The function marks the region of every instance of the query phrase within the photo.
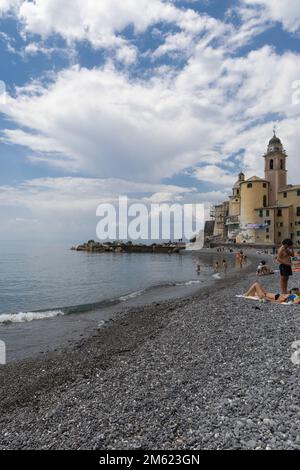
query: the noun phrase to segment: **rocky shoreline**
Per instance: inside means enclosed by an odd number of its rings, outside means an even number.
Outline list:
[[[184,250],[186,246],[185,243],[177,242],[179,243],[175,243],[153,244],[149,245],[139,244],[135,244],[131,242],[110,242],[104,243],[96,242],[93,240],[88,241],[88,242],[71,248],[72,251],[82,252],[97,253],[146,253],[169,254],[180,253],[180,251]]]
[[[244,291],[255,278],[252,265],[240,275],[217,282],[215,286],[203,289],[193,298],[168,301],[126,311],[116,320],[95,332],[91,338],[82,340],[71,348],[27,361],[0,367],[0,449],[195,449],[300,449],[300,390],[299,365],[294,365],[291,359],[293,342],[300,339],[300,307],[253,303],[234,297]],[[271,276],[262,279],[263,286],[276,292],[278,278]]]

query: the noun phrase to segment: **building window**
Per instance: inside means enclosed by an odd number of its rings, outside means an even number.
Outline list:
[[[300,207],[297,207],[297,216],[300,216]]]
[[[268,227],[266,230],[266,233],[269,233],[270,231]]]
[[[266,221],[267,225],[271,226],[269,225],[271,225],[271,221],[269,220]]]
[[[287,192],[284,192],[283,195],[284,198],[287,198]]]
[[[281,235],[281,232],[278,232],[278,237],[281,237],[282,233]]]
[[[297,231],[297,237],[300,237],[300,231]]]
[[[265,183],[263,183],[263,188],[266,188],[267,186],[267,184]]]
[[[266,235],[266,239],[269,239],[271,237],[268,235]]]
[[[274,168],[274,162],[272,158],[270,161],[270,170],[273,170]]]
[[[252,183],[248,183],[247,188],[249,188],[249,189],[253,187]]]
[[[259,217],[262,218],[263,216],[263,210],[259,210]]]
[[[285,169],[284,168],[284,163],[282,159],[281,161],[281,170]]]
[[[266,212],[266,216],[269,217],[270,215],[270,211],[268,209]]]
[[[237,190],[237,195],[241,194],[240,193],[240,190],[238,188]]]
[[[263,200],[263,206],[266,207],[267,205],[267,197],[268,196],[264,195]]]
[[[282,211],[280,208],[277,213],[278,217],[282,217]]]
[[[297,191],[297,196],[300,196],[300,190]]]

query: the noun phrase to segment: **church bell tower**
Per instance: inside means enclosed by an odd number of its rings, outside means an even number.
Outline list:
[[[274,128],[274,135],[269,143],[267,152],[264,156],[265,162],[265,179],[270,182],[269,191],[269,205],[272,206],[277,204],[278,196],[278,191],[287,185],[287,178],[286,161],[287,155],[284,149],[281,141],[276,135],[276,131]]]

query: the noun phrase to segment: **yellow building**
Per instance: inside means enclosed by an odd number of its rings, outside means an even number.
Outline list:
[[[259,232],[258,225],[259,223],[257,209],[259,207],[268,207],[269,188],[271,183],[258,177],[255,176],[241,183],[241,207],[239,221],[239,225],[240,231],[236,238],[237,243],[256,243],[257,233]]]
[[[287,185],[287,168],[286,163],[287,155],[279,138],[275,134],[269,143],[267,151],[263,156],[265,160],[265,179],[256,176],[246,179],[244,173],[240,173],[238,180],[234,185],[232,194],[226,202],[215,206],[215,228],[214,235],[217,239],[241,244],[278,245],[286,238],[292,238],[296,244],[300,245],[300,186]]]

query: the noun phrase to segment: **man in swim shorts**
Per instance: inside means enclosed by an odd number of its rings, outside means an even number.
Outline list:
[[[292,266],[292,258],[294,255],[293,246],[293,242],[291,239],[287,239],[282,242],[282,245],[278,252],[277,258],[277,262],[281,265],[279,267],[281,278],[280,286],[282,294],[287,294],[288,290],[288,285],[289,277],[293,275]]]

